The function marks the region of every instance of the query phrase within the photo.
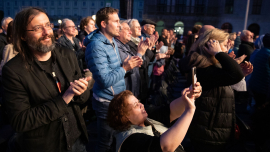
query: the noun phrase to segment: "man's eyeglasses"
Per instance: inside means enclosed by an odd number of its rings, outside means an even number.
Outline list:
[[[43,29],[50,29],[54,28],[54,25],[51,23],[49,22],[44,25],[46,26],[43,26],[39,25],[34,27],[33,30],[25,30],[28,31],[33,31],[37,33],[39,33],[43,32]]]
[[[76,26],[68,26],[66,28],[78,29],[77,28]]]

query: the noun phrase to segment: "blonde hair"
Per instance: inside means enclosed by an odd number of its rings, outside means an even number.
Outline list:
[[[208,60],[209,61],[213,64],[219,63],[218,62],[215,58],[215,57],[211,55],[205,50],[205,46],[207,46],[207,42],[211,39],[213,39],[219,41],[219,43],[221,43],[228,39],[229,35],[230,34],[222,30],[216,28],[214,29],[208,30],[203,33],[203,34],[199,36],[199,38],[192,46],[190,50],[189,55],[190,55],[195,52],[196,52],[200,55],[201,55],[205,56]]]

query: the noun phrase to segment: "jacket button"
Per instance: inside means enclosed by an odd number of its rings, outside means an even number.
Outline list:
[[[65,123],[68,119],[69,118],[64,118]]]

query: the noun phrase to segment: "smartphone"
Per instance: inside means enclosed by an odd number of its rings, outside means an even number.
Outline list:
[[[197,82],[196,71],[196,67],[193,67],[192,70],[192,88],[194,91],[195,83]]]

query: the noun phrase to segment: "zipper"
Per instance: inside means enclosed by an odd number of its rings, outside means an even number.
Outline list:
[[[120,65],[121,65],[121,63],[119,59],[116,51],[115,46],[113,46],[114,50],[118,60]]]
[[[112,85],[111,88],[114,96],[114,91]]]

